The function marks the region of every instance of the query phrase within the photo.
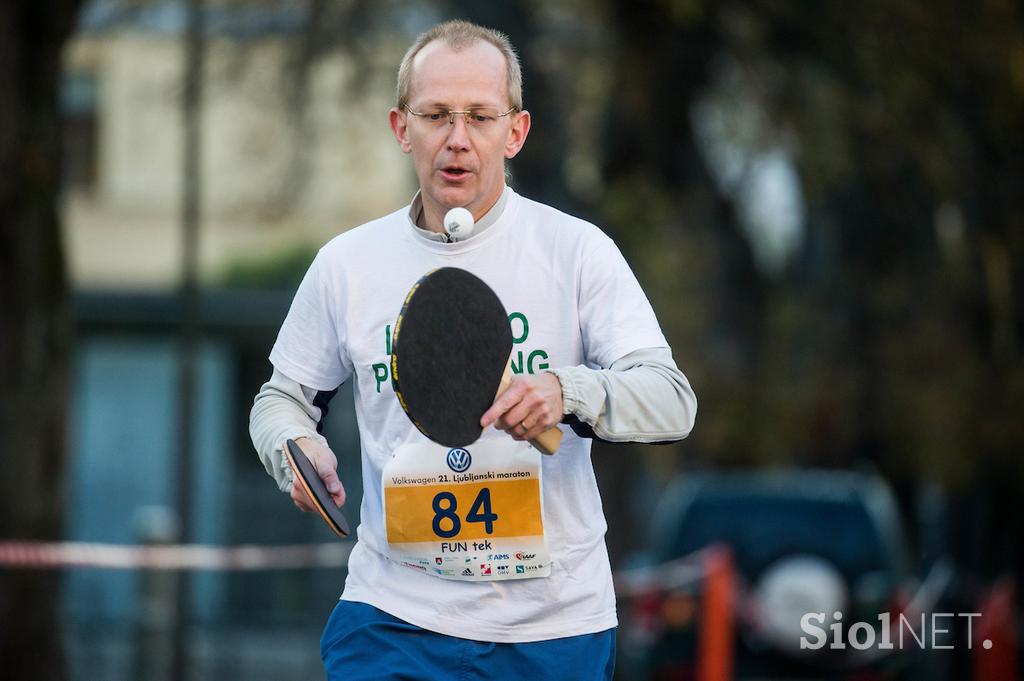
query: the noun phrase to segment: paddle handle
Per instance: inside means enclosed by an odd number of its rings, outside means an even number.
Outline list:
[[[535,438],[530,440],[530,444],[543,454],[552,455],[556,452],[560,445],[563,435],[562,431],[556,426],[555,426],[543,432]],[[496,396],[501,395],[509,386],[512,380],[511,373],[511,355],[501,379]]]
[[[555,453],[559,447],[563,436],[562,431],[557,427],[554,427],[542,433],[535,438],[530,440],[530,444],[544,454],[551,455]]]

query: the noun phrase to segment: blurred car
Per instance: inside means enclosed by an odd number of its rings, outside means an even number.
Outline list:
[[[621,678],[684,681],[696,678],[700,629],[708,623],[702,608],[706,594],[709,547],[721,547],[731,554],[735,588],[730,619],[734,637],[730,665],[736,678],[813,678],[870,680],[900,678],[917,653],[910,651],[857,650],[801,649],[801,617],[807,613],[826,613],[826,620],[815,625],[831,634],[863,621],[878,629],[880,613],[901,614],[919,588],[911,572],[899,513],[888,485],[878,476],[847,471],[784,470],[683,475],[671,483],[653,518],[651,544],[632,575],[632,586],[624,587],[621,668]],[[843,613],[839,624],[833,619],[835,612]]]

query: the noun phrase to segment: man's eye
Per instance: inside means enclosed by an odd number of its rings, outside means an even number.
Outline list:
[[[428,115],[429,121],[439,121],[445,118],[447,118],[447,114],[443,112],[433,112]]]
[[[475,122],[483,124],[488,123],[494,120],[494,117],[483,113],[475,113],[471,115]]]

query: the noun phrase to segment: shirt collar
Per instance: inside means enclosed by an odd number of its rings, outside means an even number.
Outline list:
[[[417,191],[410,205],[409,218],[417,233],[424,238],[443,243],[449,243],[450,237],[445,233],[439,233],[424,229],[421,225],[423,218],[423,209],[421,192]],[[480,234],[495,223],[501,217],[507,204],[511,189],[506,185],[495,204],[480,220],[476,222],[472,233],[462,241],[471,239]]]

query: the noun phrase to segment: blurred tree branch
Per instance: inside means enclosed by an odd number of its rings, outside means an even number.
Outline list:
[[[76,0],[60,0],[44,4],[24,0],[0,4],[0,147],[0,248],[0,382],[5,388],[0,404],[0,425],[3,474],[0,478],[0,538],[55,540],[60,538],[65,504],[66,433],[71,330],[65,269],[57,208],[60,174],[58,90],[62,49],[74,23],[79,4]],[[14,571],[3,575],[0,585],[0,621],[5,622],[0,647],[5,679],[49,681],[65,678],[61,619],[58,614],[59,572]]]

